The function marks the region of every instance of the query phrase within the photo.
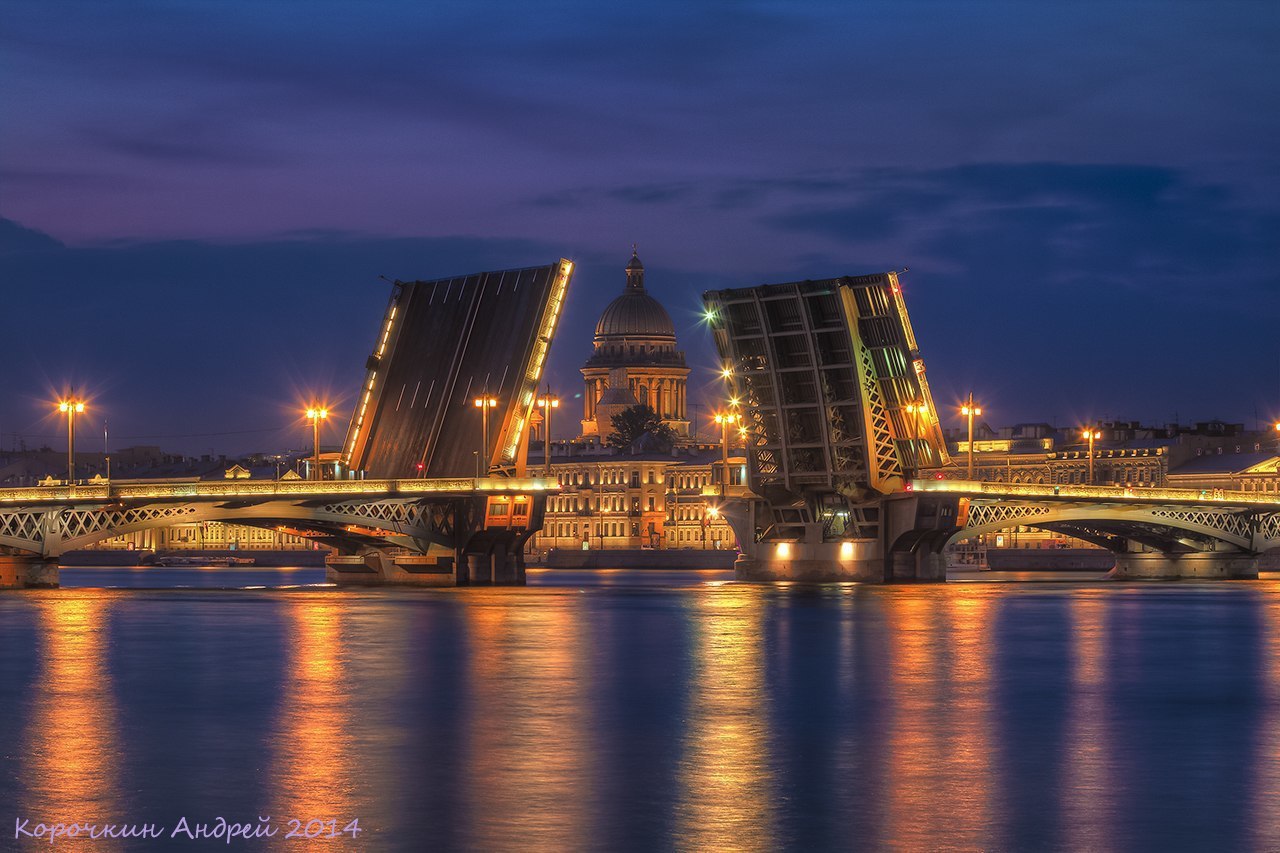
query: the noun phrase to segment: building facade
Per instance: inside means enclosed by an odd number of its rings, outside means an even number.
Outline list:
[[[584,550],[607,549],[683,549],[726,550],[738,547],[732,531],[719,511],[718,487],[723,449],[714,445],[679,447],[669,454],[639,454],[609,453],[597,445],[567,442],[557,448],[567,455],[560,460],[553,454],[552,476],[563,487],[561,493],[548,497],[543,527],[532,540],[532,548],[539,553],[552,549]],[[730,484],[738,484],[743,480],[745,459],[739,450],[730,460]]]

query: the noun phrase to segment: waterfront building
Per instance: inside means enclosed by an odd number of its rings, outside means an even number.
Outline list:
[[[737,548],[733,533],[718,509],[722,447],[710,444],[676,446],[672,452],[621,452],[590,442],[564,442],[553,445],[552,476],[562,487],[561,493],[548,498],[543,528],[532,540],[532,548],[539,553],[552,549],[582,550],[607,549],[684,549],[725,550]],[[738,449],[730,454],[730,485],[741,485],[745,476],[745,458]],[[531,469],[542,461],[531,458]]]

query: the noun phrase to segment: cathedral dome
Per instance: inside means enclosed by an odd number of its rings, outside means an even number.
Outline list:
[[[627,284],[624,292],[607,306],[596,326],[595,334],[596,340],[629,337],[649,339],[660,338],[675,340],[674,324],[667,312],[659,302],[647,294],[644,288],[644,267],[633,250],[633,255],[626,268]]]
[[[676,338],[672,320],[661,304],[642,290],[629,290],[611,302],[602,314],[595,330],[596,338],[634,337],[639,338]]]

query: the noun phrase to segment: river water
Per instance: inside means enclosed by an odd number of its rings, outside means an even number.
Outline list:
[[[811,850],[838,849],[1131,850],[1280,848],[1280,581],[1126,584],[1091,580],[903,586],[768,586],[736,584],[719,572],[533,572],[525,589],[339,591],[318,585],[320,570],[70,570],[63,571],[64,589],[0,595],[0,849],[50,847],[13,834],[22,821],[156,826],[163,840],[58,840],[54,848],[156,850],[227,847],[223,841],[194,842],[173,828],[270,818],[279,835],[231,845],[236,849],[304,849],[321,843],[285,838],[290,819],[328,821],[326,833],[358,823],[359,833],[325,840],[326,850]]]

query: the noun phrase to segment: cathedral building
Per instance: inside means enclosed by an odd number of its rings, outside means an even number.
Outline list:
[[[686,364],[684,353],[677,348],[674,324],[664,307],[645,291],[643,265],[634,250],[626,269],[626,283],[623,292],[607,306],[596,325],[593,353],[581,370],[585,384],[581,439],[603,443],[612,430],[611,417],[632,405],[642,404],[651,407],[682,441],[691,435],[687,412],[686,383],[690,370]]]
[[[664,307],[644,290],[644,266],[634,251],[626,270],[625,290],[606,307],[595,328],[593,353],[581,370],[586,384],[580,437],[553,445],[551,473],[563,490],[548,499],[543,527],[531,542],[534,551],[599,549],[732,550],[737,546],[732,531],[719,510],[720,443],[706,433],[701,443],[691,438],[691,424],[687,412],[686,385],[690,370],[677,342],[673,322]],[[611,416],[639,403],[650,406],[677,436],[676,446],[667,452],[637,447],[624,451],[602,446],[612,430]],[[732,485],[742,484],[746,462],[741,450],[731,451]],[[530,458],[531,469],[541,461]]]

